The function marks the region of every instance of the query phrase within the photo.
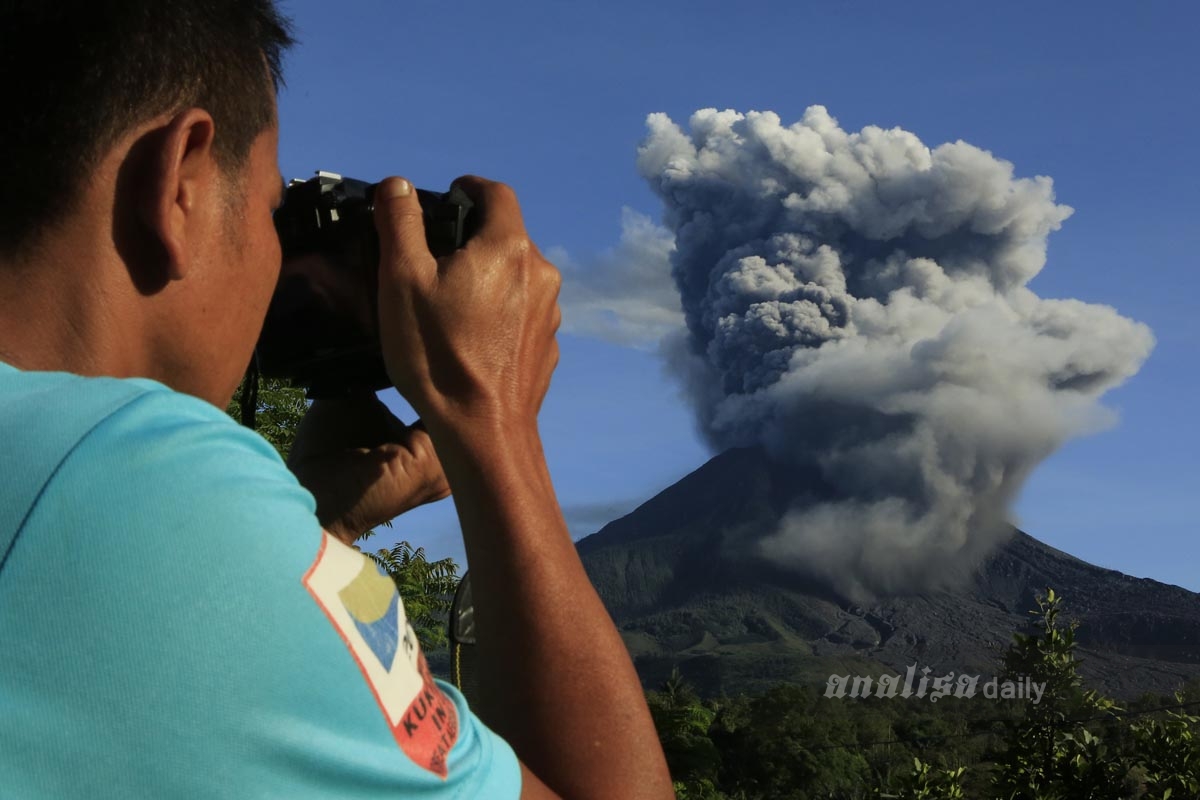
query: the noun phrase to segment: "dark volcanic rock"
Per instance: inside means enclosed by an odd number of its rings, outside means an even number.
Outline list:
[[[659,684],[675,665],[706,694],[759,689],[784,681],[823,684],[830,672],[902,670],[909,665],[989,676],[998,673],[998,656],[1028,621],[1035,595],[1050,586],[1065,597],[1067,614],[1080,622],[1078,634],[1084,674],[1091,686],[1123,699],[1149,691],[1167,693],[1200,673],[1200,594],[1088,564],[1017,531],[954,590],[879,599],[863,606],[841,597],[820,581],[780,569],[756,556],[756,542],[773,532],[782,514],[794,503],[830,495],[815,469],[777,466],[757,447],[726,451],[629,514],[578,543],[585,567],[623,634],[646,685]]]

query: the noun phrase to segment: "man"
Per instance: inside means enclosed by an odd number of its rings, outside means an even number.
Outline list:
[[[535,422],[555,364],[558,275],[527,238],[515,197],[506,187],[473,177],[459,182],[477,203],[481,226],[463,250],[437,261],[426,250],[419,206],[407,180],[390,178],[377,191],[376,224],[380,237],[380,324],[388,374],[423,419],[423,428],[403,428],[370,396],[312,408],[293,454],[303,488],[263,441],[222,415],[256,341],[281,263],[271,213],[281,199],[273,84],[290,37],[270,0],[15,0],[0,6],[0,57],[5,65],[0,142],[6,185],[0,222],[0,723],[0,796],[17,798],[268,797],[670,797],[669,778],[632,664],[580,566],[556,502]],[[453,689],[430,679],[390,583],[345,542],[366,528],[449,491],[455,496],[472,572],[482,676],[478,719]]]

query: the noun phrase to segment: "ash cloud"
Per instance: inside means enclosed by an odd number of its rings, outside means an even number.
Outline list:
[[[1112,424],[1112,414],[1097,401],[1136,372],[1154,346],[1151,331],[1107,306],[1039,298],[1025,286],[1045,266],[1047,238],[1073,211],[1056,202],[1049,177],[1016,178],[1013,165],[961,140],[930,149],[909,131],[871,127],[848,133],[821,106],[812,106],[798,123],[785,126],[774,112],[698,111],[685,130],[663,114],[651,114],[638,168],[664,203],[664,225],[675,237],[670,269],[682,303],[686,332],[667,339],[668,358],[683,381],[705,436],[716,449],[761,443],[776,458],[818,464],[836,499],[794,507],[763,545],[763,555],[823,577],[851,596],[918,591],[952,582],[1006,535],[1008,507],[1033,468],[1068,439]]]

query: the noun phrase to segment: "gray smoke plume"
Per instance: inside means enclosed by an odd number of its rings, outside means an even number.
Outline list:
[[[930,149],[908,131],[871,127],[848,133],[821,106],[812,106],[798,123],[785,127],[774,112],[697,111],[687,132],[662,114],[651,115],[637,165],[665,205],[664,224],[674,235],[672,273],[682,301],[687,333],[670,348],[673,364],[684,380],[702,429],[716,449],[762,443],[775,457],[818,464],[835,498],[794,508],[763,546],[766,556],[821,575],[852,595],[929,589],[946,583],[972,565],[1004,535],[1009,504],[1033,468],[1070,437],[1107,426],[1111,416],[1097,398],[1135,373],[1154,345],[1151,331],[1107,306],[1039,298],[1025,286],[1045,265],[1047,238],[1073,211],[1055,202],[1050,178],[1014,178],[1013,165],[961,140]]]

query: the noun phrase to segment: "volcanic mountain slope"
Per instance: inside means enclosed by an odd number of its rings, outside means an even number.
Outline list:
[[[990,676],[999,673],[998,659],[1015,631],[1024,629],[1036,594],[1051,586],[1065,598],[1067,615],[1078,620],[1082,671],[1089,685],[1123,699],[1149,691],[1168,693],[1200,673],[1200,594],[1091,565],[1044,544],[1018,530],[955,589],[856,603],[840,596],[822,582],[782,570],[755,556],[755,543],[774,531],[783,513],[800,499],[830,495],[816,471],[773,465],[760,448],[729,450],[578,545],[585,567],[621,631],[646,686],[658,685],[675,666],[704,693],[755,691],[784,681],[823,686],[830,673],[873,674],[929,666],[935,676],[951,671]]]

